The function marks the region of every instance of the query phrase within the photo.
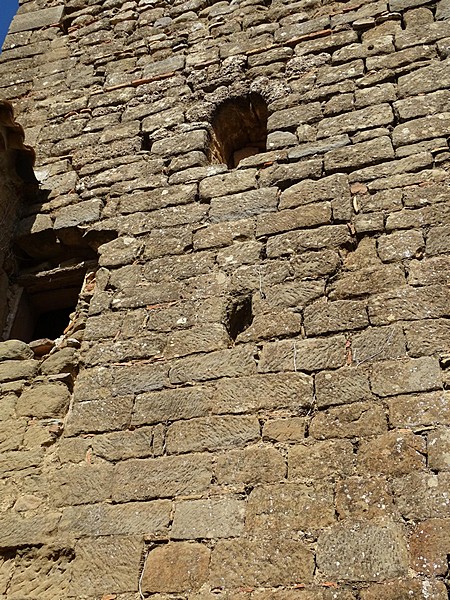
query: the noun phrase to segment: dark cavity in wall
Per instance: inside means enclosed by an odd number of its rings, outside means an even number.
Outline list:
[[[226,163],[229,168],[235,168],[242,159],[265,151],[267,140],[267,124],[268,112],[266,102],[259,94],[252,93],[245,97],[228,99],[218,106],[212,118],[212,132],[209,153],[211,163]]]
[[[246,330],[251,324],[253,320],[252,307],[252,301],[251,296],[244,296],[235,299],[228,308],[227,313],[227,321],[226,326],[229,336],[234,342],[239,334]]]

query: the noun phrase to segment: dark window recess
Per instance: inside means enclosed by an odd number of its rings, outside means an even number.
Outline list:
[[[252,307],[252,301],[251,296],[247,296],[243,297],[240,297],[234,300],[227,312],[227,323],[226,325],[230,338],[235,341],[239,334],[246,330],[251,324],[253,320]]]
[[[84,262],[73,266],[19,276],[14,287],[14,303],[10,316],[9,331],[7,335],[8,339],[18,339],[28,343],[42,338],[56,339],[68,329],[71,321],[70,316],[76,309],[87,271],[92,272],[95,268],[95,263]]]
[[[209,151],[211,163],[226,163],[229,168],[235,168],[242,159],[265,151],[267,140],[267,124],[268,112],[266,103],[260,95],[252,93],[247,96],[227,100],[218,106],[212,118],[212,133]]]

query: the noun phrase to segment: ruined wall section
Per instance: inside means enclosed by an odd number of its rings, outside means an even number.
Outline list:
[[[0,596],[6,599],[185,600],[446,600],[450,521],[449,295],[449,262],[450,6],[448,1],[397,0],[370,3],[270,2],[133,1],[31,0],[22,4],[0,57],[0,96],[12,102],[37,156],[36,173],[46,194],[41,202],[27,206],[18,230],[28,247],[43,239],[70,246],[86,239],[99,256],[99,268],[84,290],[70,327],[48,355],[38,356],[27,344],[11,341],[0,344],[1,422]],[[210,160],[213,116],[224,101],[257,94],[268,106],[267,151],[243,158],[235,169]]]

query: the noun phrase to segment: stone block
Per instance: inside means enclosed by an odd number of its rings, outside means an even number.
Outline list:
[[[348,183],[348,177],[343,174],[336,174],[316,180],[307,179],[289,187],[281,193],[279,208],[280,210],[289,208],[293,208],[314,202],[321,202],[338,198],[343,201],[345,199],[350,197],[350,191]]]
[[[3,452],[18,450],[22,445],[27,424],[27,419],[15,419],[4,420],[0,420],[0,451]],[[0,401],[3,402],[3,397]]]
[[[304,325],[307,336],[319,335],[323,334],[365,328],[368,324],[368,319],[365,301],[338,300],[333,302],[318,301],[306,307],[304,311]]]
[[[446,471],[450,470],[450,429],[448,428],[441,427],[429,432],[428,437],[427,449],[428,451],[428,467],[434,471]]]
[[[450,549],[449,543],[450,535],[450,519],[429,519],[417,525],[413,531],[410,542],[411,556],[411,567],[417,572],[426,576],[441,576],[446,573],[448,566],[448,556]]]
[[[18,399],[16,405],[16,411],[19,416],[31,416],[36,418],[55,417],[59,417],[64,416],[68,408],[70,400],[70,393],[66,386],[62,384],[53,383],[36,385],[26,388]]]
[[[152,459],[134,459],[120,462],[115,466],[112,483],[112,493],[114,502],[126,502],[130,500],[146,500],[181,495],[196,494],[204,492],[210,484],[212,476],[211,458],[204,454],[194,454],[189,456],[177,456]]]
[[[0,458],[0,475],[2,477],[20,474],[21,477],[37,469],[34,468],[41,466],[43,459],[43,451],[40,447],[39,449],[27,450],[19,451],[3,452]]]
[[[138,429],[114,432],[96,436],[91,439],[91,445],[94,456],[110,461],[124,460],[130,458],[142,458],[152,455],[154,451],[153,445],[154,429],[151,427],[142,427]]]
[[[172,509],[172,503],[168,500],[156,500],[158,501],[141,503],[133,502],[121,505],[101,504],[83,506],[67,507],[64,511],[58,529],[60,533],[83,537],[118,536],[122,535],[133,536],[141,536],[148,539],[167,535]]]
[[[406,259],[410,259],[418,256],[423,252],[425,244],[422,233],[414,230],[404,230],[395,232],[391,234],[379,237],[377,241],[377,248],[378,254],[383,262],[387,262],[398,261]]]
[[[428,259],[420,260],[412,260],[410,263],[408,278],[409,285],[417,286],[419,285],[424,286],[445,283],[450,284],[450,256],[436,256]]]
[[[426,247],[426,251],[427,255],[436,255],[450,252],[450,225],[444,225],[431,228],[427,237]]]
[[[186,382],[194,380],[201,381],[223,377],[233,377],[253,374],[256,370],[256,365],[253,356],[253,348],[249,347],[237,347],[232,349],[222,350],[210,353],[206,355],[185,358],[176,363],[170,370],[169,375],[170,380],[173,384]]]
[[[302,373],[285,373],[281,374],[267,374],[236,378],[224,378],[217,382],[216,387],[211,399],[213,413],[226,413],[257,412],[267,410],[291,409],[309,407],[313,397],[313,385],[312,378]]]
[[[42,375],[57,375],[65,373],[75,374],[78,366],[78,360],[76,354],[76,350],[73,348],[67,347],[60,349],[46,358],[42,363],[40,369]]]
[[[356,402],[345,406],[333,407],[318,413],[312,419],[309,430],[311,436],[317,439],[362,437],[368,435],[374,435],[383,433],[387,430],[387,426],[384,408],[371,402]]]
[[[394,580],[389,582],[371,585],[366,589],[361,591],[361,600],[399,600],[406,597],[410,600],[426,600],[429,598],[435,600],[444,600],[447,593],[445,586],[442,581],[430,580],[421,580],[411,579]]]
[[[267,254],[268,258],[276,258],[285,255],[304,252],[310,250],[318,250],[326,248],[338,248],[351,243],[351,235],[347,226],[343,225],[327,225],[301,231],[293,231],[270,237],[267,243]]]
[[[56,530],[60,518],[60,514],[56,512],[40,512],[40,514],[29,516],[24,516],[12,511],[5,511],[0,518],[0,544],[2,548],[10,548],[39,545],[44,544],[49,541],[52,535]]]
[[[211,200],[209,215],[212,222],[235,220],[239,220],[242,218],[249,218],[262,213],[272,212],[276,210],[278,199],[278,193],[276,188],[272,187],[266,187],[256,190],[244,191],[240,193],[216,197]],[[225,182],[220,189],[220,194],[223,194],[227,184]]]
[[[293,417],[291,418],[276,419],[268,421],[264,424],[262,436],[263,440],[267,441],[272,441],[284,443],[296,443],[304,440],[306,433],[306,417]]]
[[[318,371],[324,369],[331,369],[338,368],[344,365],[345,357],[345,340],[344,336],[333,336],[325,338],[298,339],[267,343],[263,347],[258,368],[259,372],[296,371],[302,371],[309,372]]]
[[[43,8],[30,12],[25,12],[21,14],[17,14],[14,18],[10,26],[9,31],[10,34],[39,29],[60,23],[64,12],[64,4],[47,8]]]
[[[207,500],[189,500],[176,502],[171,533],[172,539],[207,539],[237,537],[242,533],[244,525],[245,507],[245,502],[234,498],[220,498]]]
[[[448,292],[445,286],[439,285],[432,285],[420,288],[415,288],[404,286],[391,291],[379,294],[369,299],[368,306],[370,323],[374,325],[386,325],[398,320],[415,320],[437,318],[448,315]]]
[[[318,373],[315,378],[315,385],[317,405],[320,408],[367,400],[371,400],[373,396],[370,389],[367,369],[359,367],[345,367],[334,371],[323,371]]]
[[[430,357],[424,357],[422,358],[412,359],[400,361],[390,361],[374,363],[371,377],[371,383],[372,391],[376,394],[383,397],[413,392],[419,392],[440,389],[442,385],[440,368],[437,360]]]
[[[213,401],[213,397],[214,387],[194,386],[193,387],[169,389],[158,392],[151,392],[140,395],[136,398],[131,422],[133,426],[185,419],[189,419],[197,417],[202,417],[208,414]]]
[[[317,203],[311,204],[290,210],[284,210],[274,213],[262,215],[257,217],[256,236],[258,237],[277,233],[294,229],[309,227],[326,224],[331,222],[331,205],[328,203]]]
[[[449,135],[450,131],[450,127],[449,123],[450,113],[445,112],[435,115],[430,115],[413,120],[397,125],[393,131],[393,142],[395,147],[413,143],[428,139],[436,138]]]
[[[357,460],[357,468],[361,474],[371,474],[378,475],[383,474],[391,476],[400,476],[410,472],[423,470],[425,467],[425,441],[421,436],[415,435],[411,432],[407,430],[394,431],[394,430],[379,436],[373,440],[365,441],[361,441],[358,451]]]
[[[276,482],[284,479],[286,471],[285,459],[276,449],[270,446],[252,446],[239,450],[229,450],[224,454],[220,454],[216,457],[215,474],[219,485],[226,485],[241,491],[247,486],[263,483]]]
[[[389,518],[398,518],[393,496],[390,491],[388,483],[385,478],[371,476],[367,478],[364,474],[362,477],[348,477],[336,483],[336,510],[341,520],[350,519],[371,521]]]
[[[24,342],[17,340],[12,339],[0,342],[0,361],[19,360],[28,360],[34,358],[34,354],[31,348]]]
[[[32,360],[6,360],[0,363],[0,383],[2,383],[19,379],[27,379],[36,375],[39,365],[38,361]]]
[[[391,124],[394,120],[394,116],[390,105],[386,103],[375,106],[371,106],[340,115],[322,119],[319,124],[318,129],[318,138],[326,138],[345,133],[352,133],[370,127],[377,127]]]
[[[436,391],[427,393],[395,396],[388,400],[390,424],[396,427],[414,427],[427,426],[439,424],[450,424],[450,394],[446,391]]]
[[[374,164],[394,157],[394,151],[389,137],[380,137],[371,140],[332,150],[326,153],[324,159],[325,170],[328,172],[351,169],[357,169],[365,166]],[[355,176],[359,180],[364,180],[365,178]]]
[[[211,451],[235,447],[244,446],[259,439],[260,435],[260,425],[256,416],[213,416],[176,422],[169,427],[166,436],[166,449],[168,454],[190,452]]]
[[[424,472],[424,473],[417,472],[409,474],[393,480],[392,485],[392,490],[395,497],[398,510],[405,519],[422,520],[435,517],[440,518],[446,518],[450,517],[450,503],[448,491],[450,482],[450,472],[441,472],[436,475]]]
[[[116,535],[111,537],[89,538],[83,538],[78,541],[75,548],[75,558],[72,568],[69,596],[82,597],[88,589],[90,594],[97,596],[107,593],[115,594],[134,590],[139,576],[139,571],[142,552],[142,538],[138,536],[120,536]]]
[[[246,515],[246,529],[249,535],[256,535],[261,531],[274,533],[281,532],[288,534],[291,530],[306,532],[311,532],[332,525],[336,520],[333,494],[330,486],[322,485],[309,486],[305,484],[286,483],[268,486],[259,486],[252,491],[249,497]]]
[[[247,169],[224,173],[207,177],[200,182],[199,192],[202,199],[217,198],[223,196],[224,190],[229,194],[234,194],[245,191],[249,189],[256,188],[256,169]]]
[[[194,249],[197,250],[227,246],[231,245],[235,239],[252,239],[254,235],[254,223],[252,219],[244,219],[234,221],[230,223],[222,222],[210,225],[200,229],[195,232],[193,237]]]
[[[312,580],[314,569],[314,560],[312,552],[301,542],[285,537],[261,537],[254,539],[219,540],[212,552],[210,582],[213,587],[225,587],[232,588],[254,586],[261,586],[268,587],[293,584],[299,581],[308,583]]]
[[[267,127],[269,132],[286,129],[294,128],[301,124],[317,121],[322,117],[320,101],[307,104],[303,104],[299,106],[273,112],[268,118]]]
[[[103,397],[101,396],[97,399],[89,400],[82,402],[75,402],[67,424],[67,434],[74,435],[81,433],[113,431],[111,430],[126,428],[130,422],[133,405],[133,396],[127,396],[113,397],[109,396]],[[95,389],[92,389],[92,396],[95,396]]]
[[[349,475],[353,474],[355,458],[351,442],[346,440],[334,440],[332,441],[321,441],[310,444],[301,444],[293,446],[289,449],[288,460],[288,479],[321,479]]]
[[[291,261],[291,265],[294,270],[294,274],[296,278],[301,280],[303,279],[321,277],[335,273],[341,264],[341,260],[338,253],[332,250],[322,250],[320,251],[303,253],[299,256],[294,256]],[[321,294],[312,297],[319,297]]]
[[[46,476],[51,502],[56,506],[63,506],[84,504],[100,502],[107,500],[111,497],[113,468],[110,464],[93,465],[86,463],[81,465],[67,466],[61,469],[53,471]]]
[[[392,523],[382,524],[346,521],[335,526],[319,535],[317,551],[317,561],[318,567],[323,575],[331,580],[370,581],[380,581],[406,575],[408,567],[408,556],[405,533],[400,526]]]
[[[100,219],[102,204],[100,200],[88,200],[77,204],[61,208],[57,213],[54,225],[54,229],[57,230],[67,228],[75,227],[96,221]]]

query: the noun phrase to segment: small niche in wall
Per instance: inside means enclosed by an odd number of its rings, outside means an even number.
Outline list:
[[[266,151],[267,135],[267,121],[268,115],[267,104],[259,94],[252,93],[247,96],[229,99],[220,104],[214,112],[212,120],[212,132],[209,152],[210,162],[215,163],[226,163],[229,168],[235,168],[242,159]]]

